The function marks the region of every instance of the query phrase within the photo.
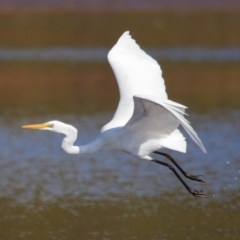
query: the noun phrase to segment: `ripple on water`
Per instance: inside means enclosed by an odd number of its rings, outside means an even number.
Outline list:
[[[139,197],[154,197],[166,192],[172,193],[176,191],[187,194],[185,190],[171,172],[163,167],[157,167],[152,163],[134,158],[128,154],[116,152],[100,152],[83,156],[68,155],[60,149],[62,135],[49,132],[38,131],[32,132],[20,129],[21,124],[28,122],[42,122],[42,119],[22,119],[17,122],[11,122],[11,127],[6,120],[2,119],[0,127],[0,143],[3,147],[0,156],[0,197],[8,197],[21,202],[25,202],[37,198],[43,201],[51,201],[66,196],[84,199],[114,199],[126,196]],[[228,112],[218,112],[211,115],[191,114],[190,120],[204,143],[208,152],[204,155],[188,138],[188,153],[184,154],[169,151],[186,170],[195,174],[202,174],[207,183],[206,185],[187,181],[192,186],[202,189],[210,195],[218,199],[228,198],[231,191],[239,188],[240,166],[239,136],[240,128],[238,122],[240,111],[230,111]],[[98,131],[100,126],[107,122],[111,115],[107,113],[92,117],[82,116],[63,116],[64,121],[75,125],[79,130],[78,144],[91,140]]]

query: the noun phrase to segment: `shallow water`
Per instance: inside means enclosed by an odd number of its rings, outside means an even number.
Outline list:
[[[1,137],[0,142],[4,149],[1,153],[1,163],[0,168],[2,180],[0,184],[0,197],[8,197],[26,201],[36,198],[36,193],[40,194],[40,200],[51,200],[73,194],[77,198],[86,195],[93,199],[111,199],[111,196],[122,197],[126,195],[148,197],[155,197],[168,189],[172,191],[176,188],[182,186],[169,170],[145,161],[137,159],[125,153],[111,152],[106,151],[83,155],[69,155],[64,153],[60,147],[63,135],[42,131],[32,131],[20,129],[21,124],[40,122],[54,119],[58,119],[76,126],[79,131],[77,146],[93,139],[99,130],[111,117],[111,113],[101,113],[92,116],[64,115],[46,115],[42,118],[23,118],[13,122],[9,125],[6,119],[1,123]],[[200,184],[192,182],[191,184],[204,189],[211,196],[229,198],[228,191],[239,189],[240,166],[238,162],[240,155],[238,137],[240,130],[238,122],[240,111],[228,111],[223,113],[215,113],[210,115],[190,114],[192,123],[207,148],[208,154],[204,154],[188,138],[188,154],[183,154],[165,150],[173,155],[187,171],[203,175],[208,184]],[[185,195],[188,195],[183,188]],[[14,154],[11,153],[14,148]],[[40,193],[38,187],[41,187]]]
[[[24,130],[19,127],[25,124],[42,122],[54,119],[58,119],[76,126],[79,130],[79,138],[77,144],[85,143],[95,136],[101,126],[111,119],[112,113],[108,112],[97,113],[93,115],[71,114],[53,114],[45,108],[45,116],[12,117],[8,114],[1,117],[1,128],[0,143],[3,147],[0,157],[0,197],[2,204],[1,213],[1,219],[4,229],[2,233],[3,239],[9,239],[17,233],[19,239],[40,239],[44,238],[53,239],[78,239],[78,233],[85,239],[157,239],[161,238],[176,239],[177,234],[184,239],[225,239],[225,235],[232,239],[237,239],[240,233],[238,229],[238,218],[233,219],[231,214],[238,214],[239,205],[240,169],[239,133],[240,129],[239,123],[240,112],[236,110],[217,111],[210,114],[190,113],[189,119],[201,138],[208,151],[206,155],[188,138],[188,153],[183,154],[167,150],[187,172],[194,174],[201,174],[206,183],[199,183],[188,180],[187,184],[196,189],[202,190],[210,197],[206,199],[197,199],[191,196],[171,172],[165,168],[146,161],[137,159],[127,154],[115,152],[100,152],[78,156],[65,154],[60,147],[63,135],[49,132]],[[152,227],[143,228],[150,220]],[[40,229],[36,226],[41,226],[44,230],[39,234]],[[225,219],[219,222],[218,216]],[[188,220],[194,217],[194,222]],[[231,221],[227,225],[225,221]]]
[[[239,12],[149,13],[135,13],[130,12],[114,14],[97,13],[13,14],[0,15],[1,49],[68,49],[94,49],[98,46],[109,49],[123,31],[130,29],[142,47],[170,50],[170,55],[189,56],[190,60],[171,58],[166,60],[165,54],[160,62],[168,93],[170,99],[188,106],[189,119],[202,140],[207,150],[205,155],[188,137],[188,150],[186,154],[168,151],[185,170],[192,174],[202,174],[206,184],[185,180],[191,187],[205,192],[210,198],[200,200],[190,195],[172,173],[166,168],[157,164],[137,159],[125,153],[113,152],[101,152],[79,156],[68,155],[61,150],[62,135],[44,131],[22,130],[21,125],[43,122],[56,119],[72,124],[79,129],[78,145],[90,141],[104,124],[110,120],[115,110],[118,100],[118,89],[109,65],[104,62],[56,61],[23,60],[21,55],[19,60],[0,61],[0,239],[72,239],[120,239],[204,239],[215,240],[240,238],[240,202],[239,198],[240,156],[239,146],[240,88],[239,76],[240,72],[238,53],[233,51],[230,55],[214,55],[214,50],[240,49]],[[202,50],[210,50],[207,54],[201,51],[196,54],[187,53],[186,49],[197,51],[194,46],[201,46]],[[196,56],[204,56],[204,60],[193,61]]]
[[[140,197],[156,197],[167,191],[174,192],[174,188],[182,188],[178,181],[169,170],[159,166],[155,166],[151,163],[136,159],[127,154],[115,152],[99,152],[92,154],[78,156],[65,154],[60,147],[63,135],[42,131],[27,131],[19,128],[24,124],[41,122],[52,119],[51,115],[43,117],[25,118],[12,122],[10,126],[5,120],[1,122],[1,135],[0,142],[4,149],[1,153],[1,170],[0,197],[12,198],[18,201],[27,201],[35,199],[37,194],[40,201],[55,201],[58,197],[62,198],[69,195],[75,198],[83,198],[87,196],[91,199],[102,199],[121,198],[125,196]],[[200,184],[192,182],[190,184],[204,189],[210,197],[223,198],[232,198],[228,192],[239,189],[240,166],[238,160],[240,156],[238,137],[240,130],[238,122],[240,111],[215,112],[212,116],[197,114],[190,114],[192,123],[207,148],[208,154],[203,154],[188,138],[188,154],[182,154],[169,151],[187,171],[203,175],[208,184]],[[63,115],[54,117],[76,126],[79,130],[79,137],[77,144],[85,143],[93,138],[98,133],[100,126],[104,125],[112,116],[108,113],[103,113],[93,116]],[[183,188],[182,193],[189,197]],[[11,153],[14,148],[14,155]]]

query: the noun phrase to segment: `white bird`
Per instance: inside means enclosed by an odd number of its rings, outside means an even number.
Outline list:
[[[96,139],[86,145],[78,146],[73,145],[77,137],[77,129],[70,125],[57,121],[51,121],[43,124],[27,125],[22,128],[46,130],[64,134],[65,136],[61,146],[64,151],[70,154],[76,154],[91,153],[100,150],[116,150],[126,152],[136,157],[158,163],[167,167],[175,174],[189,192],[196,197],[208,197],[201,191],[193,190],[184,182],[173,166],[164,162],[157,160],[149,155],[152,153],[157,153],[166,157],[182,172],[185,177],[195,181],[204,182],[199,176],[189,175],[174,161],[172,157],[164,153],[158,152],[159,149],[166,148],[186,153],[186,141],[183,135],[178,129],[179,125],[183,127],[197,145],[205,152],[206,151],[201,141],[196,133],[184,116],[186,107],[168,99],[163,78],[161,69],[157,61],[145,53],[131,37],[127,30],[119,39],[115,45],[108,54],[108,60],[112,68],[118,83],[120,94],[120,100],[115,114],[112,120],[102,128]]]

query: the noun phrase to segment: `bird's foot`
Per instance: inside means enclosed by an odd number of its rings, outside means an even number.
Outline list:
[[[199,178],[203,175],[193,175],[187,174],[186,177],[190,179],[195,181],[202,182],[206,183],[203,179]]]
[[[190,190],[190,192],[193,196],[203,198],[207,198],[209,197],[205,194],[204,194],[202,190],[199,191],[194,189],[195,190]]]

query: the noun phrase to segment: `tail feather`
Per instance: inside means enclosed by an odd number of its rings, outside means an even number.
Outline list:
[[[161,139],[161,145],[166,148],[167,148],[181,152],[185,153],[186,152],[186,148],[187,146],[186,141],[184,137],[181,132],[177,129],[175,131],[165,138]]]

